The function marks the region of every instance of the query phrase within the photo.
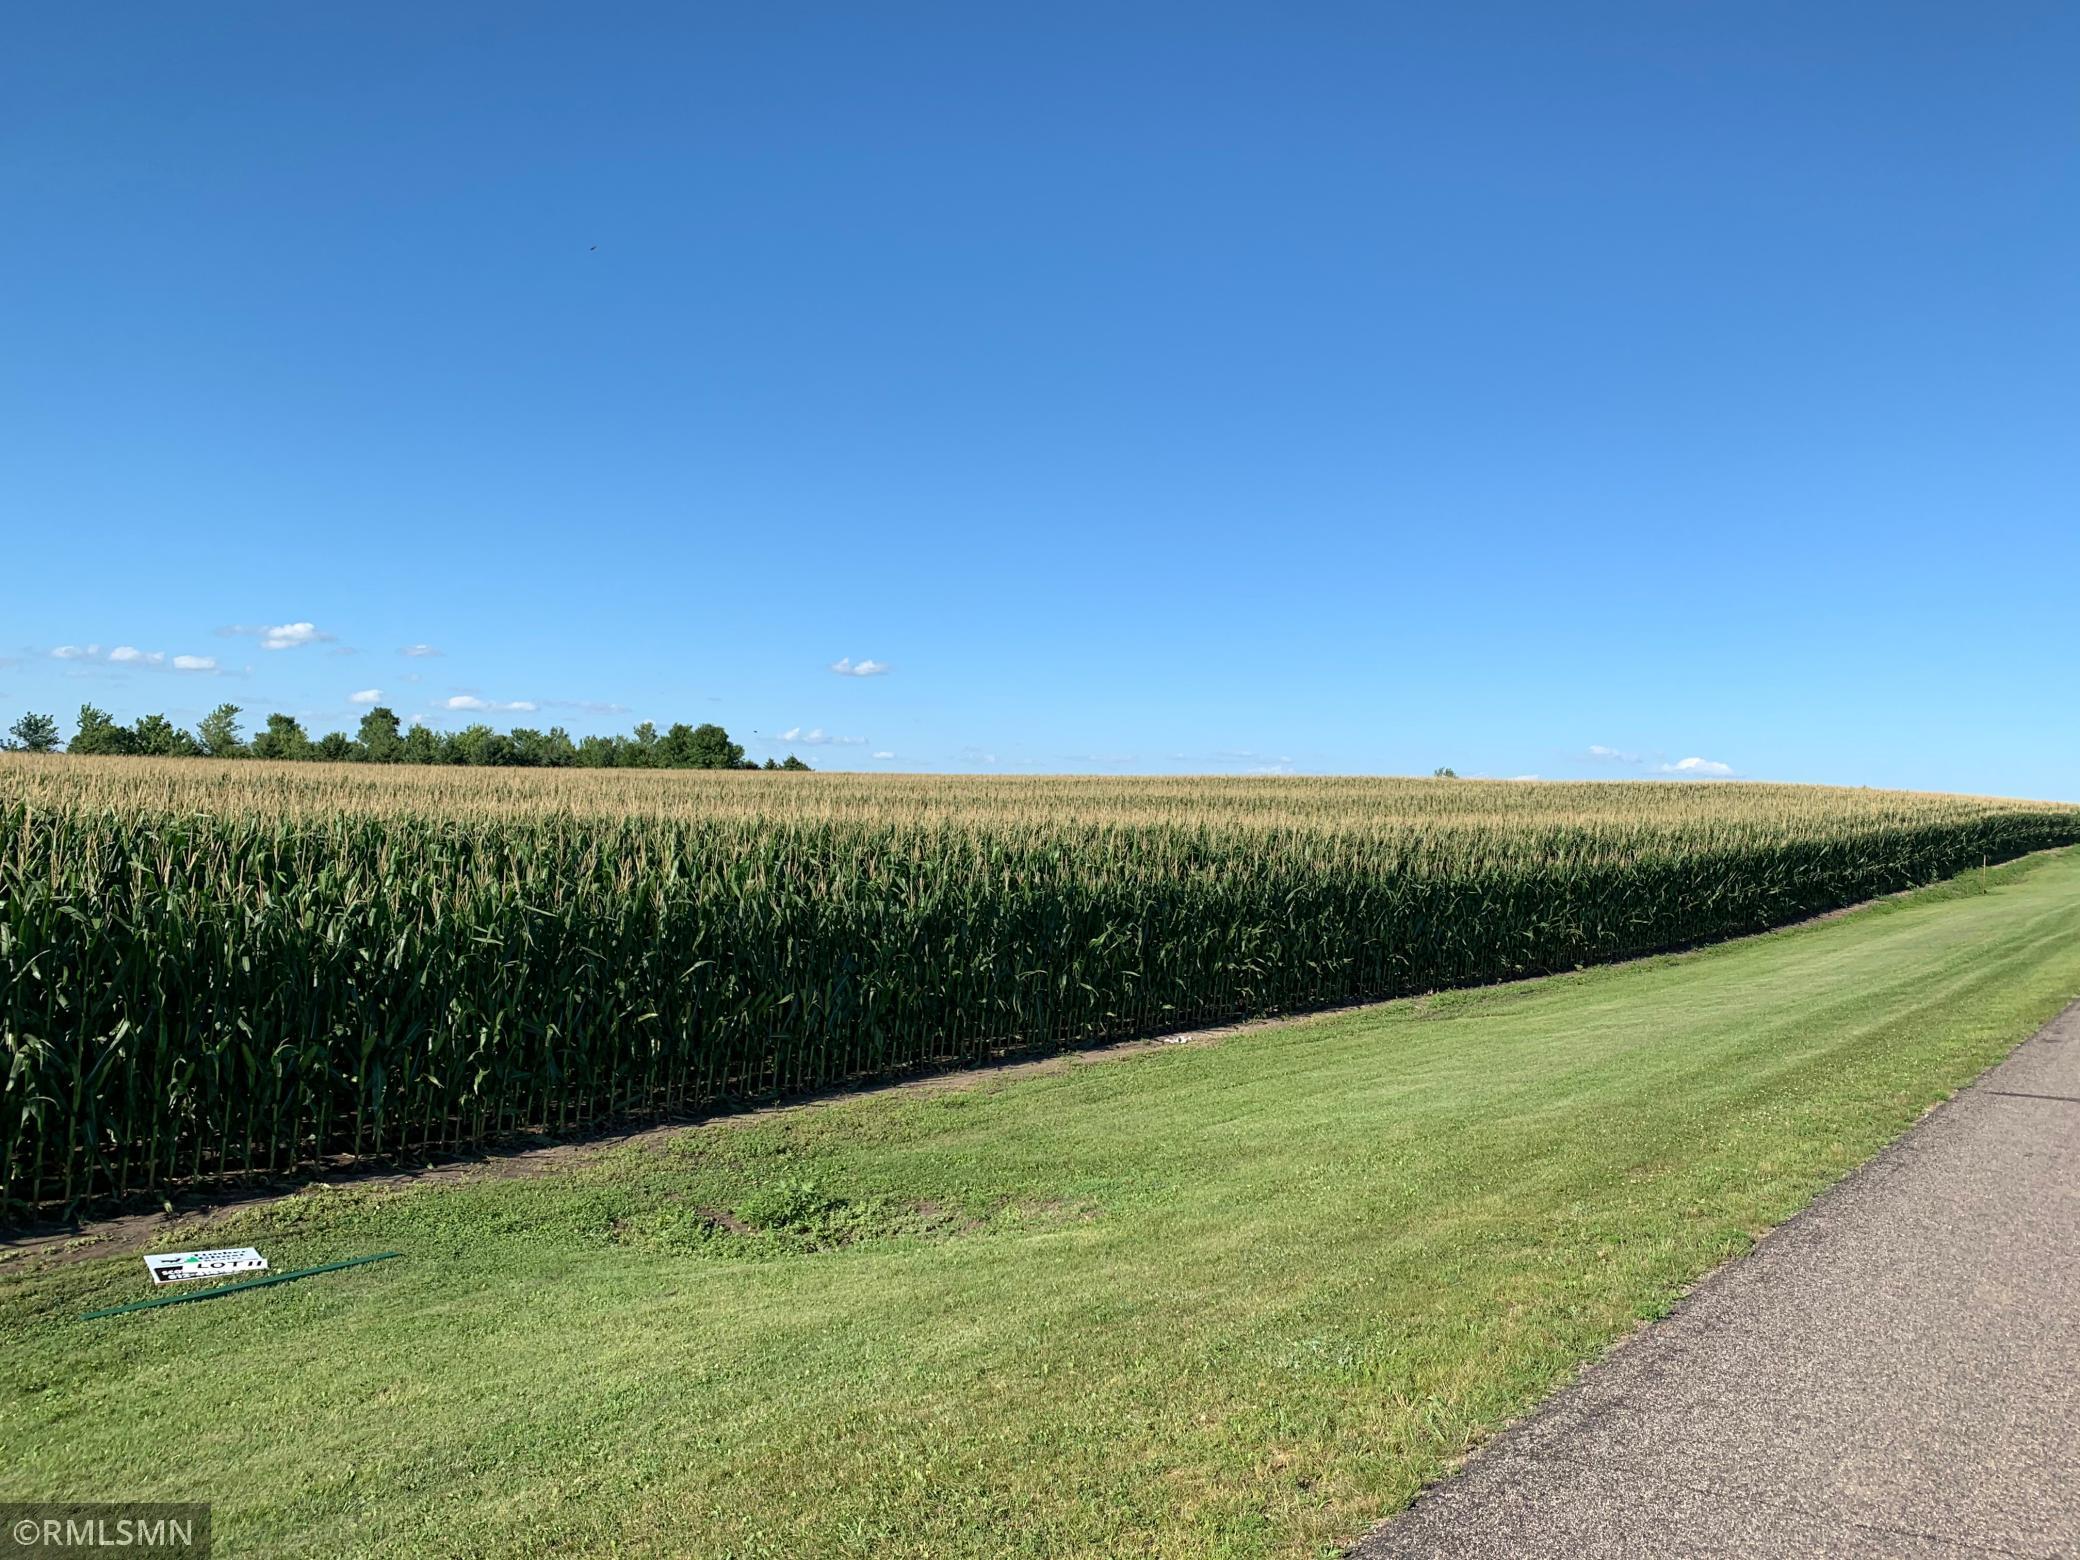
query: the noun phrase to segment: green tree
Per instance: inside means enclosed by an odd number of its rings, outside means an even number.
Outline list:
[[[131,729],[132,750],[145,755],[186,757],[199,756],[202,751],[200,743],[185,730],[175,725],[162,714],[149,714],[139,718]]]
[[[811,767],[791,753],[780,767],[784,770],[798,772],[810,772]]]
[[[718,724],[705,723],[694,730],[694,746],[697,757],[696,767],[723,769],[741,767],[746,749],[731,740],[726,730]]]
[[[655,767],[660,761],[660,740],[654,724],[644,721],[635,727],[631,738],[622,746],[618,761],[628,767]]]
[[[58,746],[59,728],[54,718],[47,714],[28,712],[16,721],[10,729],[11,746],[16,750],[32,753],[50,753]]]
[[[370,762],[393,763],[404,761],[406,754],[406,742],[401,732],[399,717],[386,706],[376,706],[364,714],[359,724],[358,741],[364,755]]]
[[[575,763],[578,767],[595,768],[615,768],[620,761],[619,753],[624,741],[618,737],[589,735],[578,741],[575,753]]]
[[[681,723],[671,727],[660,745],[660,752],[667,766],[676,768],[727,769],[738,767],[743,762],[744,748],[731,741],[725,728],[709,722],[693,728]]]
[[[568,767],[576,763],[577,751],[565,728],[553,727],[546,733],[527,728],[514,728],[510,734],[514,763],[531,767]]]
[[[116,724],[107,712],[88,703],[80,707],[76,732],[69,746],[71,753],[88,755],[129,754],[136,751],[135,739],[130,730]]]
[[[1446,779],[1457,779],[1456,771],[1448,767],[1439,767],[1433,771],[1433,778]]]
[[[266,729],[255,736],[250,747],[255,758],[295,760],[308,759],[311,755],[311,743],[300,723],[288,714],[276,712],[268,715]]]
[[[449,738],[446,744],[451,762],[479,766],[505,766],[514,763],[514,748],[511,739],[486,724],[478,723],[469,726]]]
[[[675,723],[666,730],[656,749],[656,760],[663,768],[697,768],[695,761],[694,728],[687,723]]]
[[[314,756],[325,761],[337,762],[353,760],[361,755],[352,740],[344,732],[334,731],[327,734],[313,746]]]
[[[405,735],[402,762],[416,764],[436,764],[442,762],[441,746],[437,734],[422,724],[415,723]]]
[[[238,729],[239,706],[226,702],[219,705],[199,723],[197,731],[201,746],[209,756],[221,758],[240,756],[246,751]]]

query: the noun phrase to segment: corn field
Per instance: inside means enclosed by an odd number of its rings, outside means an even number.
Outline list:
[[[1065,1045],[1558,970],[1746,932],[2080,838],[2080,808],[1956,797],[1777,786],[1368,780],[1007,778],[486,770],[0,756],[0,1217],[20,1219],[169,1187],[375,1156],[408,1157],[467,1148],[522,1129],[557,1131],[983,1061],[1016,1046]]]

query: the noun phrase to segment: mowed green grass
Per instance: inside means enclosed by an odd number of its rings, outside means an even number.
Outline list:
[[[2080,853],[2066,852],[1820,925],[1641,964],[1390,1005],[1046,1074],[863,1097],[691,1129],[593,1157],[549,1175],[376,1193],[312,1192],[181,1236],[260,1245],[279,1269],[396,1248],[405,1259],[207,1303],[82,1324],[76,1313],[144,1292],[135,1252],[60,1268],[0,1266],[0,1496],[210,1499],[225,1555],[1306,1555],[1346,1543],[1706,1271],[1795,1210],[2080,993]]]

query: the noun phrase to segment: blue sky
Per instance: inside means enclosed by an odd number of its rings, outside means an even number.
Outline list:
[[[2080,554],[2080,118],[2072,109],[2080,10],[2058,3],[1231,5],[47,5],[19,13],[1,67],[0,708],[198,714],[222,699],[350,730],[368,689],[407,716],[601,729],[714,718],[766,753],[855,768],[1637,775],[1695,758],[1745,776],[2080,798],[2075,639],[2065,611]]]

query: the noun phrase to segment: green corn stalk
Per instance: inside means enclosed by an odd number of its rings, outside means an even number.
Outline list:
[[[487,771],[0,755],[0,1220],[60,1212],[95,1200],[330,1161],[471,1148],[519,1129],[564,1129],[982,1062],[1012,1046],[1089,1044],[1170,1028],[1556,971],[1760,929],[2080,838],[2080,809],[2043,803],[1777,786],[1570,785],[1378,780],[985,778]]]

